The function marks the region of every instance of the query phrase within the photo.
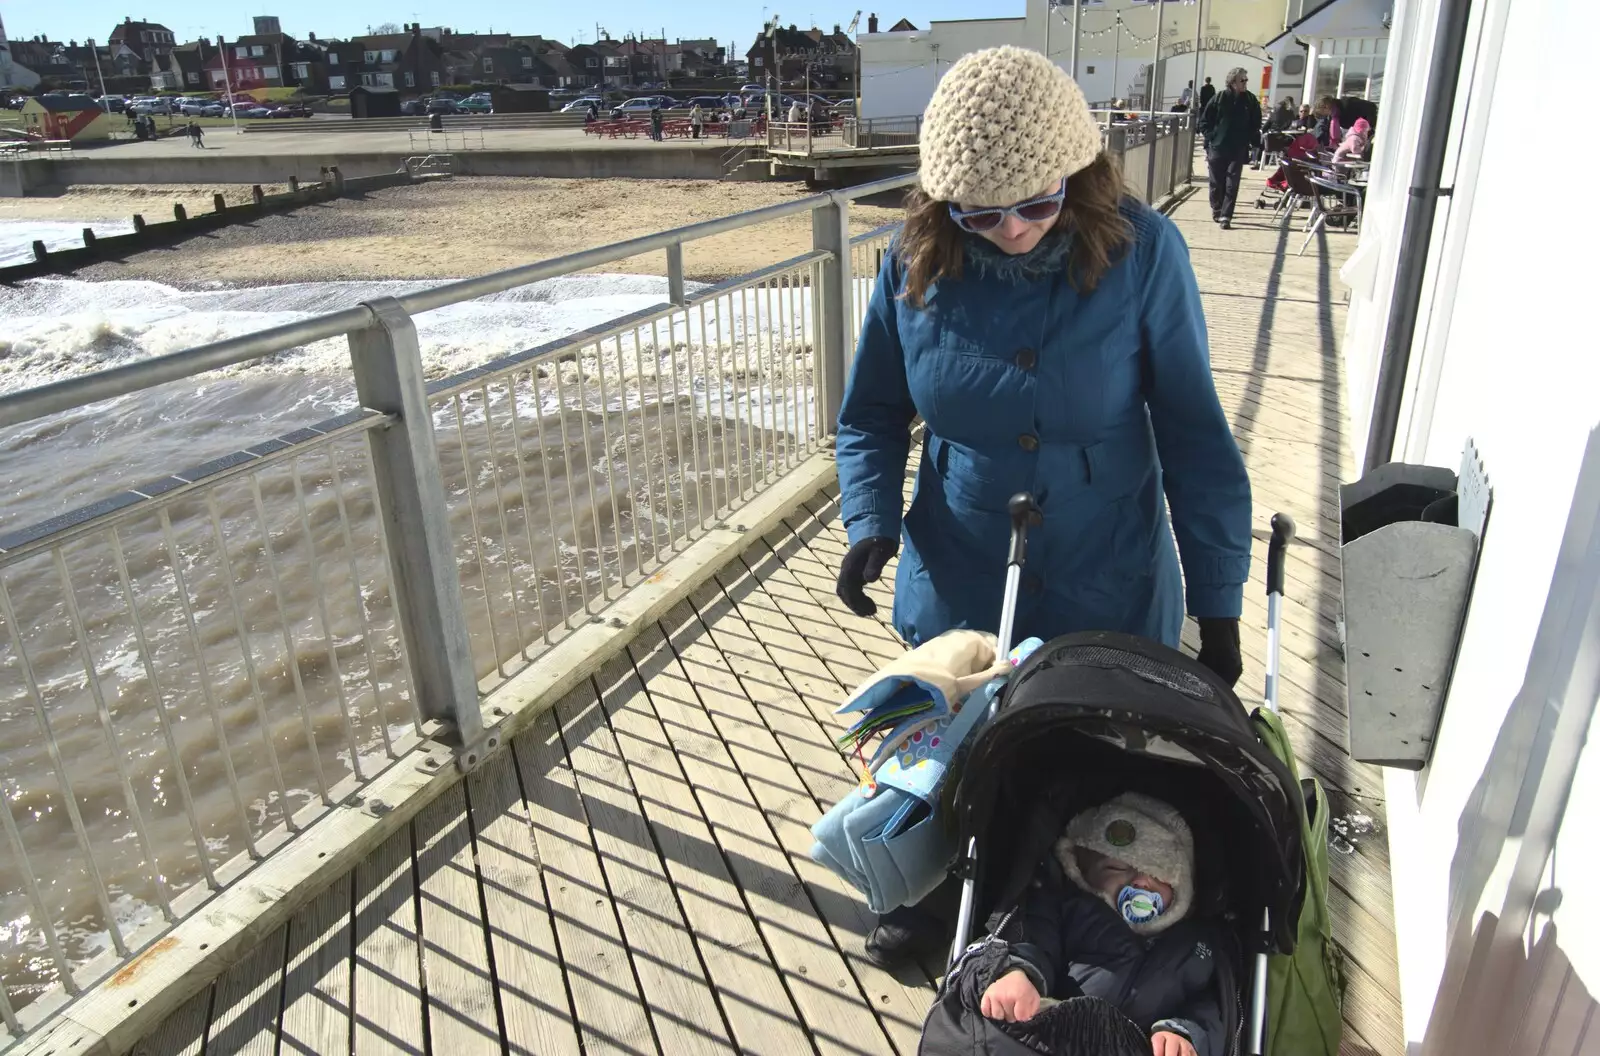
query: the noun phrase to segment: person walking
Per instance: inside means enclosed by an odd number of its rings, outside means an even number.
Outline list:
[[[1199,92],[1199,110],[1203,113],[1217,93],[1210,77],[1206,77],[1202,86]]]
[[[693,139],[700,139],[702,135],[702,130],[704,122],[704,113],[700,105],[697,102],[691,109],[689,117]]]
[[[187,133],[191,141],[192,147],[196,149],[203,149],[203,130],[196,121],[191,120],[188,125]]]
[[[838,572],[836,593],[858,617],[877,612],[865,589],[898,553],[892,623],[913,646],[954,628],[998,629],[1010,531],[1007,501],[1020,490],[1033,493],[1044,518],[1033,531],[1015,622],[1015,640],[1089,630],[1119,631],[1178,646],[1186,612],[1199,621],[1201,661],[1232,683],[1240,675],[1239,619],[1252,546],[1250,483],[1212,379],[1202,304],[1184,240],[1173,222],[1126,193],[1117,160],[1102,151],[1100,130],[1078,85],[1040,52],[1004,46],[968,54],[948,69],[926,109],[921,138],[921,188],[908,194],[905,226],[882,259],[838,415],[836,448],[842,521],[850,545]],[[896,964],[947,939],[938,914],[925,905],[886,913],[867,940],[867,955],[880,964]],[[914,418],[926,427],[910,509],[902,498]]]
[[[651,138],[657,141],[663,141],[663,115],[659,104],[652,106],[649,116],[650,120]]]
[[[1172,108],[1174,112],[1185,112],[1189,110],[1194,98],[1194,83],[1191,79],[1181,93],[1178,103]]]
[[[1237,66],[1227,76],[1223,92],[1214,97],[1203,113],[1200,122],[1206,146],[1209,175],[1210,202],[1214,221],[1220,223],[1224,230],[1230,229],[1244,164],[1249,160],[1259,136],[1262,120],[1259,101],[1247,88],[1248,72]]]

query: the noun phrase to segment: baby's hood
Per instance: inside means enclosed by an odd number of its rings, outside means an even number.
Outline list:
[[[1160,933],[1185,917],[1193,901],[1193,835],[1187,823],[1174,807],[1156,798],[1131,791],[1076,815],[1069,823],[1055,847],[1057,857],[1071,882],[1117,909],[1115,896],[1106,894],[1088,882],[1081,869],[1076,850],[1085,849],[1125,863],[1172,886],[1174,893],[1172,903],[1159,917],[1139,923],[1129,922],[1129,928],[1144,936]]]

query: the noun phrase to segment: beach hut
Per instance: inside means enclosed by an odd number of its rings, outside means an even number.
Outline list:
[[[351,116],[356,119],[394,117],[401,116],[401,98],[397,89],[386,87],[358,86],[350,91],[349,95]]]
[[[494,113],[545,113],[551,111],[549,91],[541,87],[525,84],[505,84],[492,87],[490,94]]]
[[[80,142],[110,139],[115,123],[109,114],[85,94],[48,94],[29,99],[21,111],[24,132],[43,139]]]

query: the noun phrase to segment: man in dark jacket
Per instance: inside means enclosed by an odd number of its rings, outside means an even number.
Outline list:
[[[1199,126],[1206,143],[1210,183],[1210,195],[1213,219],[1225,229],[1230,229],[1244,163],[1248,160],[1259,135],[1262,119],[1259,100],[1247,89],[1248,73],[1244,68],[1234,68],[1228,75],[1225,91],[1215,97],[1203,111]]]
[[[1216,89],[1210,77],[1206,77],[1202,86],[1199,91],[1199,102],[1198,111],[1203,114],[1217,93]]]

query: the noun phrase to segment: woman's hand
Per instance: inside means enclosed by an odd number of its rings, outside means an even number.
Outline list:
[[[1210,669],[1231,686],[1236,684],[1242,673],[1239,624],[1239,618],[1212,618],[1202,617],[1197,619],[1201,644],[1197,658],[1199,662]]]
[[[864,593],[864,584],[878,581],[887,562],[898,553],[899,540],[878,536],[861,539],[848,552],[841,564],[836,591],[841,600],[858,616],[871,618],[877,611],[876,603]]]
[[[1159,1031],[1151,1036],[1153,1056],[1197,1056],[1196,1050],[1189,1040],[1176,1033],[1168,1031]]]
[[[1014,969],[995,981],[985,990],[980,1003],[980,1011],[987,1018],[1009,1022],[1019,1022],[1031,1019],[1039,1012],[1040,995],[1025,972],[1020,969]],[[1191,1048],[1186,1056],[1196,1056]],[[1162,1052],[1158,1048],[1157,1056]]]

